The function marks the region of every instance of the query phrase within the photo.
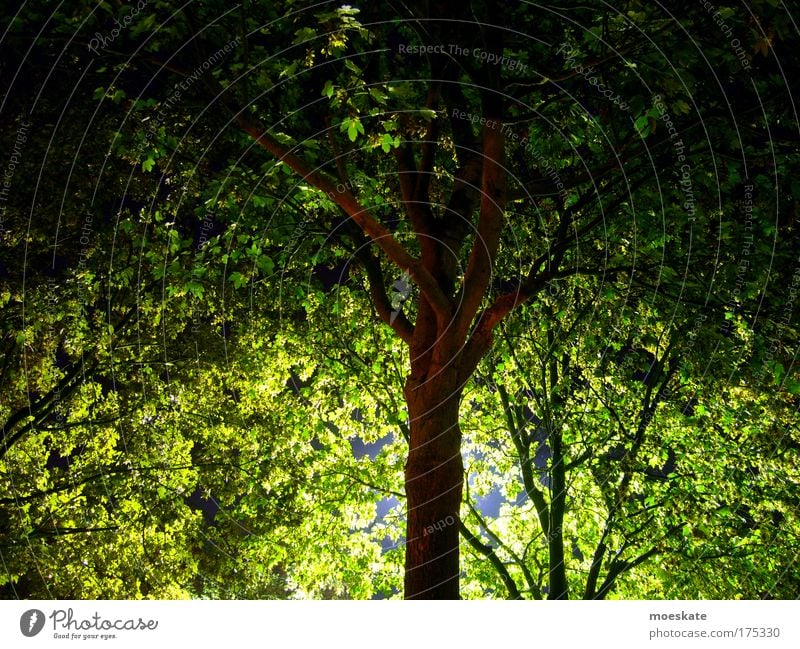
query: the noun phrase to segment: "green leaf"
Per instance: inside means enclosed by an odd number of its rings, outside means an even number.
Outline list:
[[[256,263],[258,267],[264,274],[268,275],[272,273],[274,269],[275,265],[273,261],[269,256],[265,255],[260,255],[258,258]]]
[[[686,101],[682,100],[678,100],[672,103],[672,107],[674,114],[677,115],[688,114],[691,110],[690,106]]]
[[[783,365],[779,362],[775,362],[773,366],[773,371],[774,381],[776,385],[781,385],[782,381],[785,374],[785,369]]]
[[[193,294],[197,299],[202,298],[204,293],[204,289],[203,285],[197,282],[193,281],[189,281],[185,287],[187,292]]]
[[[369,88],[369,94],[380,104],[386,104],[387,95],[380,89],[376,87]]]
[[[233,272],[228,277],[229,281],[233,283],[235,288],[240,288],[248,283],[248,279],[238,272]]]
[[[303,27],[295,32],[295,38],[293,44],[297,45],[302,44],[315,38],[317,34],[315,30],[311,28],[307,27]]]
[[[437,114],[433,109],[423,108],[418,111],[421,115],[426,121],[431,121],[436,118]]]
[[[355,63],[351,58],[347,58],[344,63],[346,68],[357,75],[361,75],[362,71]]]

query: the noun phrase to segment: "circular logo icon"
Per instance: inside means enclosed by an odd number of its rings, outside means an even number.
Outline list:
[[[20,629],[23,635],[27,637],[32,637],[37,635],[42,629],[45,623],[45,616],[43,612],[37,609],[30,609],[22,614],[20,621]]]

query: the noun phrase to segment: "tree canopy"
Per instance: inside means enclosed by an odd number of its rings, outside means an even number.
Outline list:
[[[1,16],[0,338],[3,352],[0,408],[0,588],[5,598],[794,598],[800,587],[800,460],[798,348],[800,133],[794,97],[800,73],[797,26],[784,4],[767,0],[738,3],[466,2],[456,7],[439,0],[359,4],[197,0],[183,5],[157,0],[126,4],[80,0],[62,5],[33,0]]]

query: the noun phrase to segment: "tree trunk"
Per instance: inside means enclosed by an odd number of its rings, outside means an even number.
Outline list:
[[[410,445],[405,474],[405,483],[408,506],[405,587],[405,598],[410,599],[459,599],[459,510],[462,497],[463,467],[460,447],[461,439],[458,417],[461,392],[456,383],[454,370],[446,369],[429,381],[419,381],[409,376],[404,389],[410,420]]]
[[[563,522],[566,503],[566,475],[564,461],[562,435],[560,430],[553,430],[550,436],[552,447],[552,461],[551,482],[552,494],[550,510],[549,539],[549,583],[550,591],[548,599],[569,599],[564,547]]]

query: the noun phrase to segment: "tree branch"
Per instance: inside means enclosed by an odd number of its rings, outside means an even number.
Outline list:
[[[531,466],[529,449],[524,444],[522,438],[522,432],[514,423],[509,396],[504,386],[498,384],[497,388],[506,416],[507,426],[519,458],[524,487],[527,495],[533,503],[544,535],[549,535],[549,513],[548,506],[543,493],[536,487]]]
[[[480,216],[477,231],[465,273],[460,303],[457,310],[455,328],[458,339],[464,338],[485,294],[490,282],[503,224],[506,198],[506,172],[504,166],[504,149],[505,139],[501,128],[490,128],[486,126],[483,133],[483,164],[481,186]]]
[[[395,311],[392,307],[385,289],[383,275],[378,258],[374,257],[366,247],[361,247],[357,255],[366,272],[371,300],[376,312],[383,322],[393,329],[403,341],[410,345],[413,340],[414,327],[402,311]]]
[[[462,535],[473,548],[488,559],[500,575],[501,578],[509,593],[510,599],[519,600],[523,598],[514,580],[511,576],[506,566],[497,555],[491,546],[480,541],[465,525],[462,521],[459,521],[459,530]]]
[[[429,300],[439,322],[444,327],[452,317],[450,303],[436,280],[427,270],[421,260],[410,255],[394,237],[391,232],[360,204],[349,190],[337,191],[336,185],[319,171],[312,169],[288,148],[280,143],[265,130],[245,116],[242,110],[235,115],[236,123],[260,146],[289,167],[305,180],[324,193],[341,207],[373,242],[380,248],[395,265],[409,273]]]

